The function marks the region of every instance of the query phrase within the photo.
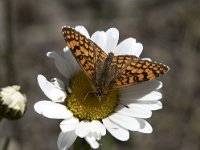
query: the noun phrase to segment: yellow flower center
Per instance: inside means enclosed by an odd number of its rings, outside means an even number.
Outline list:
[[[109,91],[103,96],[101,100],[98,100],[96,95],[93,93],[94,91],[91,86],[91,84],[87,76],[82,72],[80,72],[73,77],[71,81],[71,90],[72,90],[71,94],[66,100],[68,109],[74,114],[74,116],[81,120],[95,120],[102,119],[108,116],[109,116],[109,114],[113,112],[117,105],[118,101],[118,91],[116,90]]]

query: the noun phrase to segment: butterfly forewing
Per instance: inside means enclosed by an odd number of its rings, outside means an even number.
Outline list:
[[[105,52],[97,45],[89,39],[74,29],[69,27],[63,27],[62,30],[63,35],[67,45],[75,57],[77,61],[80,65],[85,73],[94,84],[95,84],[95,80],[99,64],[102,64],[106,58],[107,56]]]
[[[112,88],[121,88],[129,86],[140,83],[145,81],[152,80],[166,73],[169,69],[168,67],[162,64],[154,62],[148,60],[144,60],[139,58],[135,56],[123,55],[119,56],[115,56],[113,59],[112,66],[116,66],[117,70],[117,72],[111,83],[112,83]]]

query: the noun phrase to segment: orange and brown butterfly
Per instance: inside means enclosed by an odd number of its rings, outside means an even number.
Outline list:
[[[67,45],[84,72],[88,77],[91,82],[92,87],[94,91],[92,92],[96,95],[99,100],[110,90],[118,89],[134,85],[145,81],[152,80],[166,73],[169,69],[169,67],[160,63],[150,61],[139,58],[133,55],[120,55],[116,56],[111,52],[107,54],[95,43],[79,32],[72,28],[64,26],[62,29],[62,32]]]

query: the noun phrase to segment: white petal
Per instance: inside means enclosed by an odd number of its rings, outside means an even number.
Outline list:
[[[72,69],[71,65],[68,61],[63,58],[58,54],[56,52],[52,51],[53,52],[48,52],[47,55],[49,58],[53,59],[57,69],[58,69],[60,73],[68,79],[70,79],[72,73]]]
[[[162,97],[162,93],[161,93],[157,91],[154,91],[152,92],[145,95],[145,93],[142,97],[142,92],[140,96],[139,94],[141,93],[132,93],[132,94],[128,96],[127,94],[125,98],[125,96],[120,98],[121,103],[125,104],[125,105],[134,103],[136,101],[157,101],[161,99]]]
[[[134,47],[134,56],[135,54],[138,58],[141,54],[143,49],[143,45],[140,43],[136,43]]]
[[[162,93],[161,93],[157,91],[154,91],[136,100],[141,101],[155,100],[158,100],[162,98]]]
[[[67,96],[65,95],[67,95],[64,91],[57,89],[52,89],[52,91],[49,91],[49,99],[50,97],[52,101],[55,102],[64,102],[64,101]]]
[[[119,44],[116,48],[114,52],[116,56],[117,55],[136,55],[132,52],[134,52],[134,46],[136,42],[137,41],[133,38],[130,38],[126,39]]]
[[[162,83],[158,81],[154,80],[156,81],[145,82],[147,83],[142,83],[138,85],[133,86],[125,89],[120,90],[120,101],[123,100],[125,100],[126,101],[130,99],[131,100],[140,99],[140,98],[144,100],[144,99],[149,100],[154,100],[161,99],[162,97],[161,93],[157,92],[153,92],[156,90],[160,89],[162,85]],[[149,96],[145,97],[143,96],[147,95]],[[150,99],[152,96],[153,98],[154,99]],[[149,98],[148,99],[147,99],[145,98]]]
[[[99,143],[96,141],[95,137],[91,136],[86,136],[85,139],[93,149],[97,149],[99,147]]]
[[[79,120],[73,117],[72,118],[64,120],[60,123],[60,127],[63,132],[68,132],[76,129],[77,125],[79,124]]]
[[[93,120],[91,123],[91,127],[90,132],[96,132],[101,135],[103,136],[106,135],[106,131],[105,127],[101,122],[97,120]]]
[[[90,131],[90,122],[88,121],[81,121],[77,127],[75,131],[77,136],[81,137],[82,138],[88,135]]]
[[[139,121],[140,125],[140,129],[137,131],[144,133],[152,133],[153,131],[152,127],[146,120],[142,119],[138,119],[140,118],[136,119]]]
[[[68,47],[65,47],[63,51],[64,53],[64,57],[67,62],[67,65],[71,66],[69,67],[68,68],[70,72],[69,75],[71,76],[81,70],[80,66],[79,65],[71,52]]]
[[[57,88],[63,90],[65,90],[65,85],[63,81],[57,78],[53,78],[52,80],[51,78],[51,83]]]
[[[110,52],[114,51],[115,47],[116,48],[119,38],[119,31],[115,28],[111,28],[106,31],[107,41],[105,49],[106,52]]]
[[[120,90],[122,94],[123,92],[126,93],[130,93],[144,91],[147,91],[143,93],[148,93],[154,91],[154,90],[158,90],[158,89],[162,88],[162,82],[155,80],[151,81],[143,82],[143,83],[128,87],[129,88],[125,88]]]
[[[71,132],[60,132],[57,142],[57,143],[59,150],[66,150],[70,148],[71,146],[75,141],[77,137],[74,131],[69,131]]]
[[[36,112],[48,118],[57,119],[64,119],[72,117],[73,114],[68,110],[67,110],[66,106],[56,103],[49,101],[40,101],[36,103],[35,102],[34,108]]]
[[[142,106],[142,105],[134,103],[126,105],[130,108],[123,107],[125,106],[120,106],[120,104],[117,108],[117,111],[118,113],[132,117],[141,118],[150,118],[152,114],[152,111],[147,108]]]
[[[91,40],[97,44],[102,50],[105,50],[106,49],[107,37],[105,32],[103,31],[97,31],[91,36]]]
[[[121,141],[127,141],[129,138],[129,132],[128,130],[121,127],[117,125],[111,121],[107,118],[106,118],[102,120],[104,125],[105,125],[106,129],[117,139]]]
[[[140,59],[145,60],[152,61],[150,58],[142,58]]]
[[[122,115],[119,113],[115,113],[111,115],[108,117],[108,118],[113,122],[126,129],[133,131],[137,131],[139,129],[140,125],[136,119],[134,118],[129,117],[124,115]]]
[[[135,103],[150,110],[157,110],[162,109],[162,103],[159,101],[148,101],[144,102],[138,101]]]
[[[134,114],[133,112],[134,117],[141,118],[150,118],[152,115],[152,111],[147,108],[144,107],[138,104],[131,104],[127,105],[129,106],[132,111],[133,109]]]
[[[152,113],[149,109],[136,104],[132,104],[131,106],[128,105],[130,108],[125,107],[121,105],[120,105],[116,108],[116,112],[120,114],[125,115],[130,117],[145,118],[150,118],[152,114]]]
[[[55,102],[63,102],[64,100],[67,96],[66,91],[65,93],[62,89],[62,87],[58,87],[59,85],[57,84],[56,86],[52,83],[47,80],[43,75],[38,75],[37,80],[38,78],[38,83],[41,89],[48,98]]]
[[[159,90],[163,87],[163,83],[160,81],[156,81],[159,82],[159,85],[156,90]]]
[[[90,38],[89,34],[85,27],[83,26],[76,26],[75,29],[77,31],[84,35],[88,38]]]

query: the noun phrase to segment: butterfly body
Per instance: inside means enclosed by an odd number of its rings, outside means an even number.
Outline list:
[[[112,60],[114,56],[114,55],[111,51],[107,56],[104,62],[99,61],[98,60],[99,64],[97,62],[98,69],[96,70],[95,71],[93,75],[93,79],[91,79],[96,81],[95,84],[97,84],[93,86],[94,92],[94,93],[97,97],[99,100],[106,94],[112,80],[109,78],[112,77],[114,75],[112,69]]]
[[[67,45],[71,51],[79,65],[80,65],[83,71],[88,77],[91,83],[91,86],[94,90],[88,94],[92,93],[97,96],[97,99],[101,100],[104,95],[109,91],[122,88],[141,83],[145,81],[152,80],[167,72],[169,69],[169,67],[159,63],[146,60],[137,57],[133,55],[122,55],[116,56],[111,52],[107,54],[95,43],[74,29],[69,27],[63,27],[62,32]]]

